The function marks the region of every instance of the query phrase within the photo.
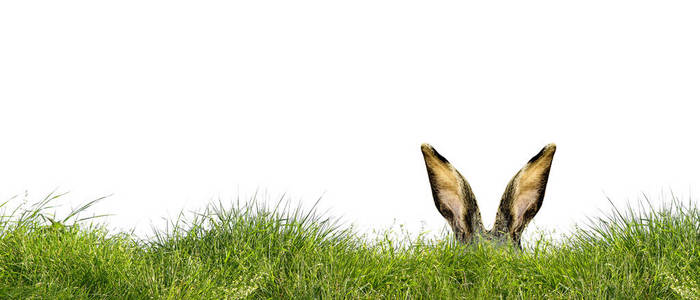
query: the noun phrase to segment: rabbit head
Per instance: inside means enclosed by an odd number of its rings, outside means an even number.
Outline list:
[[[474,195],[470,186],[461,174],[441,155],[430,144],[422,144],[421,148],[424,158],[435,204],[441,215],[446,219],[459,241],[469,244],[476,238],[483,238],[509,242],[521,250],[520,240],[522,232],[539,210],[542,204],[553,157],[556,150],[556,144],[548,144],[519,170],[507,185],[499,206],[493,228],[487,231],[483,225],[480,212]]]

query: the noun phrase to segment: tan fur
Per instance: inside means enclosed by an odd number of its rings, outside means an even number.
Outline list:
[[[439,191],[440,197],[445,205],[447,205],[451,211],[456,212],[455,215],[462,215],[463,212],[461,202],[464,197],[463,190],[463,184],[459,177],[462,176],[450,164],[444,163],[435,156],[432,151],[424,150],[425,160],[428,166],[434,174],[434,181],[433,183]]]
[[[475,235],[482,235],[487,238],[494,239],[507,239],[520,249],[520,235],[529,222],[540,209],[544,195],[551,165],[556,148],[554,144],[547,145],[520,170],[516,174],[508,184],[501,200],[494,224],[494,228],[488,231],[484,230],[476,199],[468,183],[456,169],[430,145],[424,143],[421,147],[425,162],[436,208],[446,219],[452,228],[457,238],[462,242],[469,243]]]
[[[461,174],[447,161],[443,158],[428,144],[423,144],[421,147],[428,172],[436,207],[441,214],[445,217],[455,233],[460,240],[466,241],[471,239],[474,231],[482,232],[481,218],[475,200],[475,198],[468,184]]]
[[[516,184],[515,192],[513,196],[512,208],[514,224],[510,228],[511,234],[517,228],[526,226],[530,220],[525,220],[525,214],[528,209],[533,209],[537,204],[540,194],[544,192],[543,181],[546,183],[547,178],[543,178],[548,175],[556,148],[556,144],[549,144],[544,147],[542,156],[538,160],[526,164],[519,173],[519,177],[515,180]]]

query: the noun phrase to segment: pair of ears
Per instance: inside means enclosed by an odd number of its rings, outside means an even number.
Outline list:
[[[423,144],[421,148],[424,158],[435,204],[439,212],[448,222],[459,241],[469,243],[474,237],[479,235],[489,238],[508,239],[520,248],[520,236],[527,225],[539,210],[542,204],[553,158],[556,148],[556,144],[548,144],[522,167],[509,182],[502,197],[497,213],[493,228],[487,232],[484,228],[477,202],[470,186],[463,176],[441,155],[429,144]]]

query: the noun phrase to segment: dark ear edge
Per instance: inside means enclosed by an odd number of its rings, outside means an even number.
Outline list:
[[[475,232],[479,233],[483,232],[483,226],[479,209],[474,195],[468,183],[458,171],[441,155],[429,144],[422,144],[421,147],[427,170],[429,180],[435,205],[439,212],[449,223],[458,240],[465,243],[469,242],[472,238]]]
[[[520,244],[520,237],[525,228],[541,208],[543,201],[554,154],[556,151],[556,145],[552,143],[545,146],[540,152],[530,159],[522,169],[516,173],[507,186],[498,209],[492,233],[497,236],[507,235],[519,248]]]

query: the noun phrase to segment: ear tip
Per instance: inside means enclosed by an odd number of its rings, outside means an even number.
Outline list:
[[[546,157],[550,160],[554,158],[553,157],[556,151],[556,144],[554,143],[549,143],[542,149],[540,157]]]
[[[424,143],[422,144],[421,145],[421,150],[426,161],[429,159],[436,159],[440,161],[441,163],[445,164],[449,164],[449,161],[434,149],[430,144]]]

